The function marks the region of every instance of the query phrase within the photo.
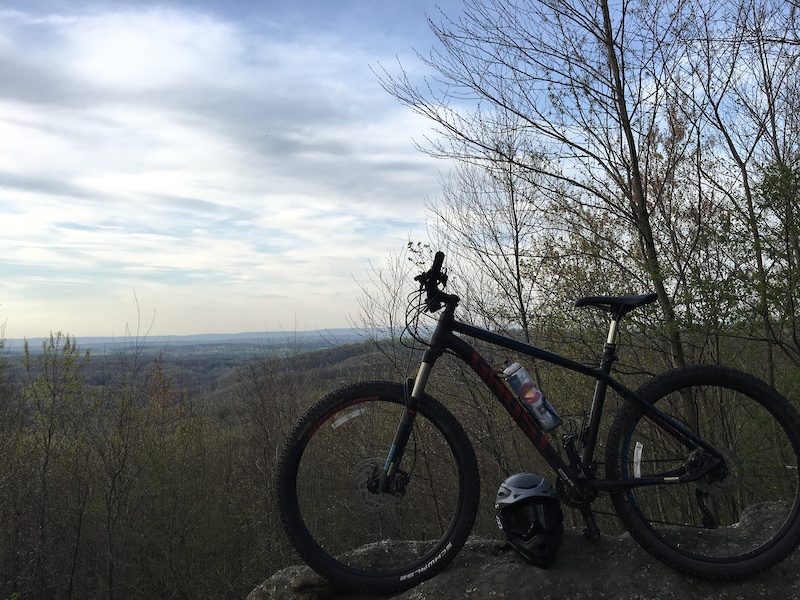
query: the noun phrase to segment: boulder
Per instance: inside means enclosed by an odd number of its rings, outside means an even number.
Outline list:
[[[742,581],[726,582],[708,581],[685,576],[665,566],[651,557],[626,534],[620,537],[604,536],[597,540],[585,539],[578,530],[567,530],[556,561],[549,569],[540,569],[527,563],[503,542],[494,540],[470,539],[453,562],[441,573],[414,588],[394,595],[380,596],[351,592],[328,582],[305,566],[292,566],[277,572],[250,593],[247,600],[365,600],[369,598],[390,598],[400,600],[442,599],[495,600],[502,598],[534,598],[538,600],[610,598],[615,600],[668,599],[704,599],[726,600],[760,598],[781,599],[800,598],[800,576],[797,553],[766,572]]]

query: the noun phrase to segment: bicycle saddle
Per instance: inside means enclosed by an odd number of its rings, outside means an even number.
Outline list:
[[[657,300],[658,296],[655,292],[654,293],[630,296],[600,296],[584,297],[580,298],[575,301],[575,307],[585,307],[590,306],[599,308],[610,312],[621,317],[634,309],[651,303]]]

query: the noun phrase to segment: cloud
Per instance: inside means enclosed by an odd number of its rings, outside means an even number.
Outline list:
[[[97,16],[82,20],[58,31],[71,53],[68,71],[78,80],[124,93],[201,84],[218,86],[240,77],[238,66],[242,48],[234,28],[201,15],[193,15],[188,18],[185,13],[167,9],[150,9]]]
[[[94,10],[53,12],[0,11],[0,196],[4,226],[0,244],[0,320],[8,319],[7,335],[41,335],[51,329],[79,328],[84,335],[103,334],[118,323],[120,301],[129,306],[131,289],[161,310],[157,325],[166,333],[233,331],[308,315],[307,326],[341,326],[356,303],[352,275],[403,244],[409,232],[423,228],[422,198],[436,192],[438,164],[413,150],[411,139],[427,132],[427,125],[386,96],[368,68],[387,48],[368,50],[347,32],[285,31],[275,22],[258,30],[240,16],[223,19],[208,10],[117,4]],[[231,315],[221,318],[227,302]]]

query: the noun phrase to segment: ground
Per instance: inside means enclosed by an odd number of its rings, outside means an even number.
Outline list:
[[[709,599],[724,600],[760,598],[779,600],[800,597],[800,553],[796,553],[772,569],[744,581],[732,582],[711,582],[684,576],[668,568],[646,554],[627,534],[620,537],[603,536],[600,540],[586,540],[578,531],[567,530],[555,564],[546,571],[530,566],[501,542],[471,539],[453,562],[444,572],[412,589],[396,595],[383,597],[398,600],[445,599],[492,600],[511,597],[542,600],[607,598],[617,600],[666,599]],[[278,572],[255,589],[246,600],[364,600],[378,596],[351,593],[334,587],[305,566],[293,566]]]

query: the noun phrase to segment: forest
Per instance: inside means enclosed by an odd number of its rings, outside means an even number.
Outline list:
[[[293,561],[277,525],[272,494],[275,457],[290,424],[310,401],[341,384],[346,377],[364,375],[373,368],[369,349],[360,344],[313,352],[297,346],[292,353],[265,348],[244,359],[214,356],[177,364],[167,360],[144,339],[121,345],[116,352],[93,356],[67,334],[55,333],[37,349],[27,348],[21,357],[4,351],[0,365],[0,495],[0,598],[241,598],[272,571]]]
[[[363,342],[315,352],[255,352],[199,384],[134,338],[117,352],[95,356],[82,350],[69,334],[54,333],[40,349],[17,358],[4,353],[0,371],[0,598],[240,598],[276,569],[297,561],[278,525],[274,496],[275,464],[289,428],[312,402],[347,382],[370,379],[401,381],[414,369],[420,348],[410,349],[404,329],[413,280],[438,249],[447,253],[448,290],[461,295],[459,318],[595,365],[607,331],[602,313],[573,307],[578,296],[656,292],[659,302],[634,313],[624,324],[617,374],[632,387],[651,374],[692,363],[725,364],[756,374],[800,406],[800,126],[800,10],[793,0],[710,1],[466,0],[464,15],[429,19],[438,45],[417,58],[430,77],[418,80],[419,65],[374,68],[386,92],[431,123],[432,131],[419,150],[449,161],[440,196],[428,199],[428,240],[413,240],[376,264],[363,281],[352,326],[370,332]],[[495,535],[491,497],[508,474],[541,469],[526,441],[462,366],[445,357],[428,389],[463,422],[479,456],[483,497],[476,534]],[[555,435],[580,425],[593,385],[538,363],[530,366],[566,423]],[[618,531],[615,518],[602,514],[601,530]],[[485,354],[496,367],[512,356]],[[566,514],[567,525],[580,526],[574,514]]]

